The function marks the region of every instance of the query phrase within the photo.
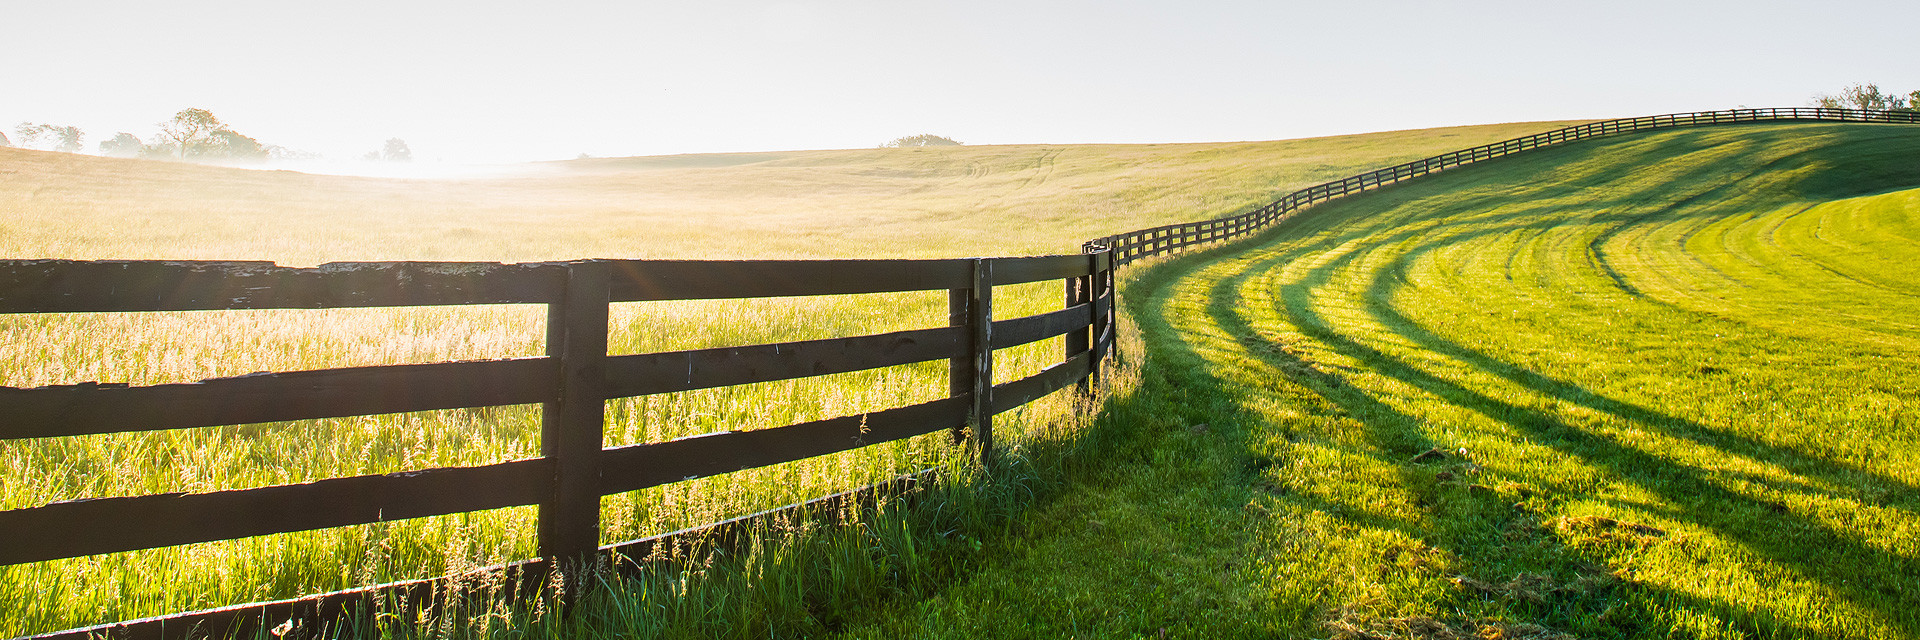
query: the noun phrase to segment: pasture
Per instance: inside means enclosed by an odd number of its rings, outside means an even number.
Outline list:
[[[1728,126],[1628,135],[1511,156],[1332,203],[1245,242],[1140,267],[1122,286],[1149,360],[1137,388],[1110,398],[1108,419],[1137,423],[1124,455],[1032,515],[1030,530],[993,548],[984,567],[945,592],[850,630],[849,637],[1073,636],[1077,637],[1598,638],[1906,638],[1920,633],[1920,312],[1920,129],[1908,126],[1798,124]]]
[[[1226,214],[1298,187],[1349,173],[1557,126],[1530,123],[1261,143],[930,148],[591,160],[543,165],[511,177],[428,181],[317,176],[0,149],[0,255],[8,258],[273,260],[293,266],[347,260],[537,260],[583,258],[938,257],[1072,252],[1085,237],[1160,223]],[[17,387],[97,381],[145,385],[269,371],[537,355],[542,345],[537,307],[18,315],[0,318],[0,384]],[[493,511],[0,568],[0,634],[22,634],[452,572],[531,555],[531,509]],[[20,508],[69,499],[238,488],[522,458],[538,449],[534,411],[509,407],[0,443],[0,508]],[[613,354],[864,334],[945,324],[944,301],[930,294],[688,303],[634,303],[615,309]],[[945,372],[927,365],[635,399],[608,406],[609,446],[828,417],[939,397]],[[952,462],[956,451],[937,437],[609,497],[602,503],[605,543],[669,531]],[[1007,425],[1015,441],[1070,438],[1079,418],[1064,398],[1021,413]],[[788,621],[742,611],[703,611],[686,624],[745,635],[804,628],[818,613],[800,610]],[[1058,307],[1059,289],[1031,284],[1001,293],[1004,315],[1022,315]],[[1003,380],[1030,374],[1060,349],[1050,342],[1006,353],[996,374]]]

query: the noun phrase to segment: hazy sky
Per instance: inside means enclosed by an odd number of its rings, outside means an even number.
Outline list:
[[[1813,94],[1867,81],[1904,92],[1920,88],[1920,2],[1623,0],[1601,3],[1535,1],[1095,2],[910,1],[438,2],[331,0],[326,2],[1,0],[0,123],[9,133],[21,120],[82,127],[88,152],[119,130],[150,138],[158,122],[189,106],[209,109],[237,130],[265,142],[352,159],[395,136],[407,140],[421,161],[485,162],[722,151],[871,147],[898,136],[933,132],[973,144],[1261,140],[1461,124],[1638,115],[1729,107],[1805,105]]]

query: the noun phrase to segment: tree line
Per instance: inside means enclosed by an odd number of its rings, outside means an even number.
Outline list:
[[[97,145],[99,154],[107,156],[189,160],[257,162],[266,160],[311,159],[318,155],[260,142],[236,131],[205,109],[189,108],[178,112],[169,120],[159,123],[160,132],[145,142],[131,133],[121,132]],[[1818,107],[1894,111],[1920,111],[1920,89],[1904,94],[1883,90],[1874,82],[1848,86],[1836,94],[1817,94],[1811,103]],[[0,147],[18,146],[78,154],[83,148],[84,133],[79,127],[23,122],[14,128],[17,143],[0,130]],[[364,154],[363,159],[397,162],[412,161],[412,151],[403,139],[391,138],[379,149]],[[904,148],[938,146],[959,146],[961,142],[942,136],[923,134],[898,138],[883,144],[882,148]]]
[[[1814,107],[1893,111],[1920,111],[1920,89],[1903,95],[1895,92],[1886,92],[1873,83],[1851,85],[1836,95],[1821,94],[1814,97]]]
[[[145,141],[130,133],[122,132],[98,144],[98,153],[105,156],[204,161],[259,162],[269,160],[311,159],[319,155],[269,144],[237,132],[206,109],[188,108],[178,112],[171,118],[158,124],[160,132]],[[77,127],[40,123],[22,122],[13,129],[17,143],[0,131],[0,147],[15,146],[78,154],[83,148],[84,132]],[[381,149],[368,153],[367,159],[401,162],[412,161],[412,152],[403,139],[390,138]]]

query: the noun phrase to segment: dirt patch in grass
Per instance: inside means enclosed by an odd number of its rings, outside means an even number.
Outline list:
[[[1327,622],[1325,626],[1335,640],[1577,640],[1576,636],[1533,624],[1516,624],[1491,620],[1468,620],[1448,621],[1424,616],[1394,617],[1375,616],[1360,607],[1348,606],[1339,610],[1337,616]]]

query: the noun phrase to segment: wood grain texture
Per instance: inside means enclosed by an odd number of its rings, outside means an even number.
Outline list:
[[[962,396],[888,410],[758,430],[721,432],[672,440],[608,449],[603,453],[600,495],[625,492],[691,479],[793,461],[952,428],[965,421],[972,397]]]
[[[994,312],[993,261],[976,259],[973,263],[967,328],[972,332],[967,344],[972,353],[973,365],[973,380],[970,392],[971,404],[967,421],[971,429],[972,441],[977,452],[977,458],[984,467],[992,467],[994,453],[993,410],[993,344]]]
[[[542,407],[541,452],[553,471],[538,513],[537,534],[540,554],[573,579],[582,577],[578,570],[592,561],[600,530],[600,501],[597,492],[604,433],[610,302],[609,295],[610,265],[602,261],[570,263],[562,300],[549,305],[547,355],[560,363],[557,396]]]
[[[308,483],[205,493],[177,493],[70,501],[0,512],[0,565],[30,562],[202,542],[534,504],[550,494],[552,467],[546,459],[530,459],[476,467],[447,468],[322,480]]]
[[[558,294],[563,268],[553,263],[374,262],[331,263],[311,268],[280,267],[267,262],[0,260],[0,313],[99,312],[370,307],[522,303],[545,303]]]
[[[779,260],[757,261],[608,261],[614,270],[610,299],[616,302],[629,301],[751,298],[856,294],[947,289],[967,286],[969,260]]]
[[[1027,317],[995,321],[991,345],[996,349],[1009,348],[1063,335],[1090,325],[1092,307],[1085,302],[1073,307]]]
[[[864,336],[761,345],[616,356],[608,359],[608,398],[615,398],[827,375],[955,357],[963,353],[964,330],[952,326]]]
[[[0,387],[0,440],[155,430],[532,403],[550,400],[555,380],[554,361],[547,358],[513,359],[330,369],[312,371],[256,374],[191,383],[139,386],[90,383],[32,388]]]
[[[994,414],[1004,413],[1050,394],[1060,389],[1074,384],[1089,373],[1092,359],[1091,354],[1081,354],[1026,378],[994,386],[992,410]]]
[[[993,258],[993,285],[1008,285],[1051,280],[1057,280],[1084,275],[1090,272],[1085,256],[1077,254],[1025,257]]]

